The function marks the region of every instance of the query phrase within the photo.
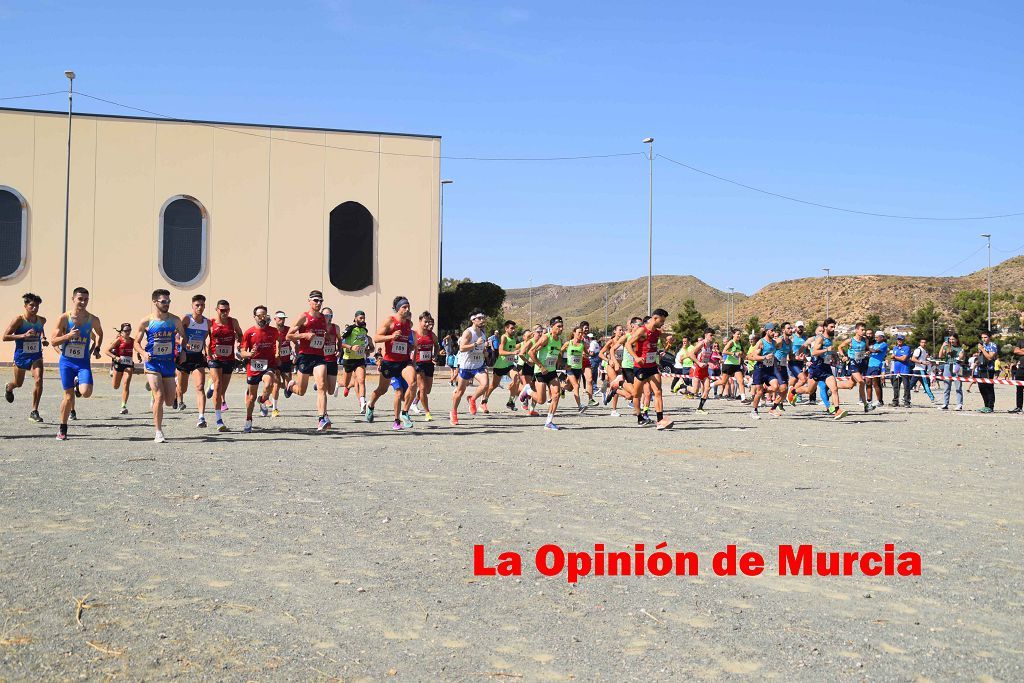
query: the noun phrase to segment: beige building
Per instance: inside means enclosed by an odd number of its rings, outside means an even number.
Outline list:
[[[91,293],[90,309],[101,317],[108,336],[121,321],[136,322],[151,309],[150,292],[158,287],[171,290],[174,313],[188,312],[192,294],[206,294],[210,313],[216,299],[227,299],[244,329],[252,323],[251,310],[257,303],[288,312],[290,320],[305,309],[308,291],[320,288],[340,324],[349,321],[355,309],[364,309],[371,325],[390,313],[391,299],[400,293],[411,299],[415,314],[424,309],[436,312],[438,298],[440,137],[416,135],[75,114],[72,126],[67,290],[84,285]],[[22,311],[21,295],[29,290],[41,296],[49,330],[60,311],[63,258],[67,137],[67,113],[0,109],[0,309],[3,325]],[[13,342],[0,349],[0,360],[11,360]]]

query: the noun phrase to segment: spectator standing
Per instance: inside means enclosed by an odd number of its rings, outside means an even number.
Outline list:
[[[994,365],[998,354],[998,347],[992,340],[988,331],[981,333],[981,341],[979,342],[975,373],[978,379],[993,379],[995,375]],[[994,413],[995,391],[993,384],[979,383],[979,394],[983,397],[984,407],[977,411],[983,413]]]

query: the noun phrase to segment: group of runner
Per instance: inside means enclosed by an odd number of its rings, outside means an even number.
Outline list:
[[[228,389],[235,369],[244,369],[246,381],[244,433],[252,432],[255,409],[265,416],[279,417],[279,396],[316,394],[316,432],[331,429],[328,398],[355,388],[361,415],[374,423],[378,401],[392,388],[392,430],[413,429],[412,413],[432,422],[429,400],[436,366],[446,360],[453,373],[449,423],[457,426],[463,397],[471,414],[489,413],[489,399],[507,377],[507,409],[515,411],[519,402],[530,417],[545,414],[544,429],[557,430],[556,416],[561,399],[569,392],[580,415],[596,405],[611,405],[610,416],[619,416],[619,401],[626,401],[639,425],[669,430],[674,423],[664,416],[663,373],[674,375],[671,388],[700,400],[695,412],[704,414],[711,392],[751,404],[750,418],[759,419],[762,406],[773,416],[802,400],[814,406],[819,400],[836,420],[849,414],[840,404],[840,391],[856,389],[865,413],[882,404],[882,381],[890,355],[907,368],[921,355],[907,346],[901,334],[891,348],[883,331],[872,332],[858,323],[851,338],[839,341],[832,318],[809,334],[802,323],[768,324],[744,346],[739,329],[718,343],[711,328],[692,344],[685,337],[677,352],[664,328],[669,313],[658,307],[647,317],[634,317],[598,342],[585,320],[568,331],[561,316],[521,332],[514,321],[505,321],[500,336],[487,337],[485,313],[474,311],[467,329],[441,347],[434,331],[435,319],[426,310],[413,322],[409,299],[395,296],[391,314],[370,334],[364,311],[356,311],[351,322],[341,329],[319,290],[309,292],[307,309],[289,326],[286,313],[258,305],[252,309],[253,324],[243,331],[227,300],[218,300],[213,317],[205,316],[206,297],[193,295],[190,312],[180,317],[170,313],[171,299],[167,289],[153,290],[151,311],[134,326],[122,322],[113,341],[105,347],[102,322],[88,310],[89,292],[80,286],[72,292],[72,309],[60,315],[48,339],[45,331],[46,319],[39,315],[40,297],[30,293],[23,296],[24,313],[9,324],[3,340],[15,342],[14,376],[4,393],[10,403],[30,372],[34,380],[30,420],[42,422],[39,412],[43,383],[43,348],[51,344],[59,353],[58,369],[63,391],[57,439],[66,439],[78,399],[91,397],[94,384],[91,360],[109,356],[112,387],[121,391],[121,414],[126,414],[132,378],[141,369],[152,397],[154,441],[164,443],[163,420],[165,409],[184,411],[190,383],[194,388],[198,429],[207,428],[207,400],[212,400],[216,431],[229,431],[224,419]],[[952,336],[939,353],[951,363],[963,363],[965,351]],[[365,384],[367,359],[376,352],[379,384],[368,395]],[[984,334],[978,353],[995,356],[996,348]],[[909,405],[911,377],[906,377],[904,405]]]

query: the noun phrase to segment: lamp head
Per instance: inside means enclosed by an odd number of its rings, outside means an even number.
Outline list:
[[[64,74],[69,80],[74,80],[76,76],[75,72],[70,70],[68,70],[64,72]]]
[[[652,143],[654,142],[654,138],[652,137],[647,137],[642,140],[643,143]]]
[[[443,179],[440,181],[442,185],[452,184],[454,181],[450,179]]]

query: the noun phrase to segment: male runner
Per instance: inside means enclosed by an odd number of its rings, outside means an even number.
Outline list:
[[[471,326],[466,329],[458,340],[459,358],[458,357],[459,370],[458,383],[453,393],[450,419],[451,425],[458,425],[458,408],[464,394],[474,383],[477,375],[482,372],[485,380],[481,385],[467,400],[472,415],[477,413],[476,401],[486,395],[490,384],[487,380],[484,351],[487,343],[485,329],[486,315],[480,310],[473,312],[470,318]],[[489,412],[484,404],[484,411]]]
[[[884,332],[880,330],[874,333],[873,344],[870,345],[866,378],[868,399],[870,400],[873,388],[876,399],[871,405],[876,408],[884,406],[882,374],[885,375],[885,365],[889,352],[889,346]]]
[[[760,420],[758,408],[762,397],[766,392],[770,395],[778,390],[778,381],[775,375],[776,351],[776,327],[774,323],[768,322],[763,325],[763,336],[753,344],[747,353],[747,358],[755,363],[753,370],[751,389],[753,393],[751,419]],[[774,405],[770,412],[777,414]]]
[[[295,369],[299,377],[286,384],[284,397],[288,398],[293,393],[303,397],[307,389],[310,378],[313,378],[316,386],[318,425],[316,431],[321,432],[330,428],[331,423],[327,415],[326,379],[327,373],[324,357],[324,350],[327,327],[327,319],[322,315],[323,295],[320,290],[312,290],[308,295],[309,309],[298,316],[296,321],[288,331],[286,339],[298,342]]]
[[[276,363],[279,355],[278,346],[280,334],[277,328],[271,324],[267,306],[259,305],[252,310],[256,325],[244,332],[239,353],[246,362],[246,417],[242,433],[252,433],[254,405],[258,402],[262,416],[267,417],[269,410],[266,405],[270,393],[275,384]],[[264,389],[260,394],[260,383],[264,383]]]
[[[722,377],[715,383],[724,389],[725,398],[740,399],[745,398],[745,389],[743,379],[743,368],[742,363],[744,354],[741,339],[741,331],[737,329],[732,329],[730,338],[723,345]],[[734,389],[738,389],[740,396],[736,395]]]
[[[176,399],[180,411],[185,409],[185,394],[190,378],[194,382],[198,412],[197,428],[205,428],[207,424],[205,414],[207,396],[205,391],[207,360],[204,354],[210,329],[210,320],[204,316],[206,297],[200,293],[192,297],[191,312],[180,318],[186,336],[180,340],[184,351],[184,359],[177,365],[177,382]]]
[[[515,398],[518,393],[519,378],[520,374],[517,370],[515,364],[518,343],[515,336],[517,326],[515,321],[507,320],[504,325],[503,332],[500,338],[490,384],[481,404],[486,405],[492,393],[500,386],[501,377],[510,376],[509,397],[505,407],[512,411],[516,411]]]
[[[354,382],[359,402],[359,412],[364,412],[366,403],[365,370],[367,353],[373,353],[373,347],[365,321],[365,311],[357,310],[351,323],[342,331],[340,338],[343,351],[342,362],[344,396],[348,397],[348,393]]]
[[[646,385],[652,395],[657,420],[655,429],[662,430],[672,428],[673,422],[664,417],[661,377],[658,360],[658,341],[668,314],[664,309],[658,308],[653,311],[650,317],[626,342],[626,353],[635,358],[633,387],[634,405],[634,413],[640,426],[645,426],[651,423],[650,418],[641,414],[640,400]]]
[[[116,390],[120,388],[122,399],[120,410],[121,415],[128,414],[127,402],[130,392],[130,384],[134,373],[135,339],[131,336],[132,328],[130,324],[126,322],[121,324],[118,335],[106,350],[106,354],[111,358],[112,366],[112,387]]]
[[[532,342],[528,355],[530,361],[534,366],[534,374],[536,387],[540,402],[543,402],[545,389],[549,395],[550,403],[545,423],[544,428],[557,431],[559,428],[553,421],[560,397],[560,390],[557,375],[557,366],[562,346],[561,334],[564,328],[562,317],[556,316],[549,320],[550,331],[542,334]]]
[[[326,307],[321,310],[328,324],[325,332],[324,361],[326,368],[326,395],[336,397],[338,388],[338,355],[340,331],[337,325],[333,323],[333,309]]]
[[[811,361],[808,374],[812,382],[817,383],[818,393],[825,407],[837,420],[845,417],[849,413],[840,407],[839,387],[835,375],[834,366],[838,352],[834,340],[836,322],[832,317],[825,319],[822,332],[813,339],[810,348]]]
[[[584,372],[591,368],[583,366],[583,360],[586,356],[586,343],[582,325],[573,329],[571,337],[562,345],[560,352],[565,361],[567,380],[570,386],[580,415],[584,413],[588,406],[581,402],[580,385],[584,378]]]
[[[77,419],[75,412],[75,397],[88,398],[92,395],[93,381],[90,357],[100,358],[103,332],[99,318],[88,312],[89,292],[85,287],[75,287],[72,297],[72,309],[61,315],[51,337],[51,344],[60,347],[61,355],[58,366],[64,393],[60,407],[58,440],[67,440],[67,419]]]
[[[155,432],[154,442],[159,443],[167,442],[162,430],[163,406],[172,406],[176,393],[175,338],[187,339],[181,320],[175,315],[169,313],[170,293],[167,289],[157,289],[152,292],[153,312],[142,319],[138,326],[138,334],[135,340],[135,350],[143,360],[146,374],[152,394],[152,409]],[[178,357],[179,363],[184,361],[184,347],[182,347]]]
[[[288,327],[286,323],[287,316],[284,311],[280,310],[274,314],[274,327],[278,332],[278,356],[276,360],[277,372],[273,380],[273,391],[271,399],[271,416],[275,418],[280,416],[278,402],[281,388],[286,386],[291,382],[293,370],[292,351],[292,343],[287,340]]]
[[[207,391],[207,397],[214,401],[215,415],[218,432],[227,432],[228,428],[223,421],[222,412],[226,407],[226,394],[232,375],[237,367],[236,350],[236,343],[241,341],[242,331],[238,321],[230,315],[231,306],[227,300],[222,299],[217,302],[216,316],[210,320],[208,346],[208,363],[213,384],[212,388]]]
[[[858,388],[860,398],[865,414],[874,408],[869,403],[870,394],[866,394],[864,378],[867,373],[869,352],[867,339],[865,335],[866,330],[864,323],[858,322],[855,326],[854,336],[841,342],[836,350],[840,355],[845,349],[847,354],[851,379]]]
[[[692,361],[691,377],[695,382],[695,390],[701,398],[696,412],[700,414],[708,414],[704,407],[709,395],[711,387],[709,368],[713,351],[714,337],[714,331],[710,328],[705,330],[702,338],[695,344],[687,348],[691,349],[686,353],[686,358]]]
[[[439,348],[437,337],[433,330],[435,322],[429,311],[424,311],[419,316],[417,326],[414,330],[415,342],[415,357],[416,379],[419,407],[411,403],[407,410],[412,409],[416,412],[423,412],[428,422],[433,420],[429,406],[429,395],[432,388],[435,366],[434,359]]]
[[[398,296],[394,298],[392,306],[394,313],[380,324],[376,333],[372,338],[375,343],[383,344],[383,352],[379,368],[380,375],[378,385],[369,398],[365,414],[366,421],[372,423],[374,419],[374,408],[377,401],[386,391],[389,383],[394,390],[394,419],[391,430],[397,431],[413,428],[412,420],[403,408],[406,393],[415,380],[415,367],[409,363],[412,351],[410,337],[412,330],[410,302],[405,296]]]
[[[34,387],[32,397],[32,408],[28,419],[38,423],[43,421],[38,411],[43,389],[43,371],[42,348],[50,343],[45,338],[44,326],[47,319],[38,315],[42,299],[33,293],[25,293],[23,297],[24,313],[15,318],[9,325],[4,334],[4,341],[15,341],[13,380],[5,386],[5,399],[12,404],[14,400],[14,390],[22,386],[27,371],[31,371],[34,379]]]

